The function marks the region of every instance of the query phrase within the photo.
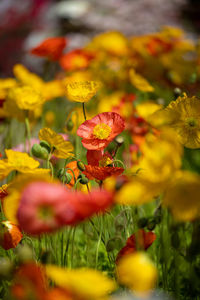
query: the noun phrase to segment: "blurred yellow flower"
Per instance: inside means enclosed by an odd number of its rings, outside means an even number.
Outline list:
[[[0,99],[5,99],[7,95],[8,90],[13,87],[16,87],[17,85],[17,81],[13,78],[6,78],[4,79],[0,79]]]
[[[21,64],[16,64],[13,69],[13,72],[15,76],[21,85],[29,86],[33,88],[36,92],[41,93],[42,93],[43,87],[45,82],[37,75],[36,74],[31,72]]]
[[[129,73],[130,81],[135,88],[141,91],[146,92],[150,92],[154,91],[154,89],[146,79],[140,75],[141,74],[136,73],[134,69],[131,69]]]
[[[200,217],[200,176],[196,174],[186,171],[176,173],[171,184],[165,192],[163,201],[163,205],[168,207],[171,211],[175,218],[179,221],[192,221]]]
[[[95,299],[101,299],[116,289],[116,283],[102,273],[96,270],[92,269],[85,268],[70,270],[71,269],[66,269],[52,265],[46,265],[46,271],[47,277],[54,281],[59,287],[65,288],[76,297],[82,299],[94,300]]]
[[[170,123],[170,124],[176,131],[178,133],[179,141],[186,147],[194,149],[196,148],[200,148],[200,99],[194,96],[190,98],[185,94],[183,96],[178,98],[176,101],[172,101],[165,110],[166,113],[171,114],[169,113],[176,114],[176,118],[173,118]]]
[[[45,102],[44,98],[31,87],[29,86],[25,86],[21,87],[15,87],[10,89],[8,95],[8,101],[14,101],[20,110],[35,110],[37,106],[39,106]]]
[[[54,124],[56,116],[54,112],[50,110],[48,110],[45,114],[44,119],[45,117],[45,124],[49,127],[50,127]]]
[[[59,97],[61,97],[65,95],[65,88],[61,80],[51,80],[53,81],[45,82],[45,83],[43,87],[42,94],[46,101]]]
[[[118,281],[129,288],[134,292],[139,293],[146,293],[152,290],[154,287],[156,283],[157,277],[157,270],[153,263],[152,262],[145,253],[141,252],[137,252],[133,254],[126,255],[119,260],[117,267],[117,273]]]
[[[72,82],[67,84],[66,89],[67,98],[71,101],[80,102],[88,102],[97,92],[101,86],[100,82],[94,81],[82,81],[78,82]]]
[[[47,169],[38,169],[39,165],[39,162],[35,160],[26,153],[23,153],[9,149],[5,151],[7,158],[8,159],[4,159],[0,160],[0,180],[1,180],[7,177],[7,176],[11,171],[15,170],[21,173],[31,173],[44,174],[49,172],[49,170]]]
[[[110,32],[106,32],[99,35],[94,38],[90,44],[88,44],[86,48],[97,51],[100,50],[104,51],[117,56],[123,56],[128,54],[128,41],[125,36],[121,33],[116,31],[112,31]]]
[[[143,155],[141,157],[138,164],[132,168],[132,172],[136,174],[131,178],[129,183],[125,184],[119,191],[116,195],[115,200],[118,203],[127,205],[129,204],[140,205],[147,202],[152,201],[155,196],[157,196],[167,188],[170,183],[172,179],[172,175],[176,171],[180,169],[181,165],[182,148],[180,143],[174,137],[174,131],[170,129],[163,129],[159,136],[155,136],[152,134],[147,134],[145,143],[141,147],[141,151]]]
[[[143,102],[137,105],[136,108],[138,115],[143,118],[147,121],[148,121],[150,116],[157,111],[163,108],[163,106],[159,104],[155,103],[155,101],[145,101],[147,102]]]
[[[58,134],[54,131],[52,129],[45,127],[47,128],[44,128],[39,131],[39,139],[48,142],[51,147],[51,153],[56,157],[65,159],[71,156],[73,156],[73,153],[72,153],[74,149],[72,144],[68,141],[65,141],[62,135]]]

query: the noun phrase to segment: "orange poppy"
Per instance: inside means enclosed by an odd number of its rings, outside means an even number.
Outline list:
[[[46,279],[44,274],[43,269],[36,264],[32,262],[23,265],[16,271],[13,284],[11,288],[11,293],[14,298],[14,299],[19,300],[31,299],[36,300],[41,300],[45,299],[46,291]]]
[[[71,183],[66,184],[66,187],[71,188],[73,187],[75,183],[75,179],[77,180],[78,175],[79,177],[79,170],[77,166],[77,161],[73,161],[69,163],[68,163],[65,168],[66,168],[66,173],[70,174],[72,177],[71,181],[69,182]],[[74,176],[75,174],[75,178],[74,180]]]
[[[0,224],[0,245],[6,250],[8,250],[12,248],[15,248],[21,240],[23,236],[18,226],[15,225],[9,221],[2,221]]]
[[[94,57],[95,56],[91,54],[82,49],[76,49],[61,56],[60,61],[59,61],[62,68],[67,71],[73,71],[83,69],[88,67],[90,62]]]
[[[45,40],[40,44],[31,50],[31,54],[42,57],[46,57],[51,60],[53,61],[57,61],[60,57],[67,43],[67,42],[66,38],[60,37],[52,37],[54,38],[49,38]]]

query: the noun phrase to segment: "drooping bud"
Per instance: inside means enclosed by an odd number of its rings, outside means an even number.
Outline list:
[[[81,180],[79,182],[84,185],[85,183],[86,185],[89,181],[87,177],[84,175],[82,174],[78,176],[78,180],[79,179]]]
[[[143,228],[147,226],[148,220],[147,218],[143,217],[138,220],[138,225],[137,223],[138,227],[139,228]]]
[[[40,140],[40,146],[44,148],[46,148],[46,149],[50,154],[51,150],[51,147],[47,141],[42,140],[41,142]]]
[[[74,125],[74,124],[71,118],[67,121],[66,126],[67,130],[70,131],[73,129]]]
[[[77,166],[80,171],[84,171],[85,170],[85,166],[83,162],[79,161],[77,162]]]

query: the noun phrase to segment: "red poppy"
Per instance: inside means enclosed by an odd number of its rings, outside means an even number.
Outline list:
[[[14,277],[13,286],[12,284],[11,290],[12,296],[17,300],[27,300],[25,299],[41,300],[45,299],[46,291],[46,279],[43,271],[41,267],[40,267],[34,263],[28,263],[23,265],[17,270],[17,271]]]
[[[67,42],[66,38],[60,37],[52,37],[54,38],[49,38],[45,40],[40,44],[31,50],[31,54],[42,57],[46,57],[51,60],[54,61],[58,60],[62,54],[63,51],[67,43]]]
[[[116,259],[116,262],[123,256],[134,252],[137,251],[137,248],[142,248],[143,250],[147,250],[155,240],[156,238],[156,237],[155,233],[151,232],[147,232],[142,229],[139,229],[136,236],[136,234],[131,235],[128,239],[125,246],[119,252]]]
[[[18,219],[20,227],[27,233],[33,235],[38,235],[40,234],[54,231],[58,229],[62,226],[66,224],[66,219],[69,224],[74,219],[75,215],[75,209],[68,200],[69,197],[72,197],[70,191],[66,189],[63,185],[59,184],[43,182],[33,182],[26,187],[23,192],[21,196],[20,203],[17,214]]]
[[[162,39],[157,37],[153,37],[148,43],[146,46],[147,46],[147,49],[150,55],[157,57],[159,55],[170,52],[173,48],[173,46],[172,42],[162,40]]]
[[[77,49],[75,50],[74,50],[61,56],[60,61],[59,61],[62,68],[67,71],[73,71],[83,69],[88,67],[90,62],[94,57],[95,56],[91,54],[82,49]]]
[[[85,122],[80,125],[77,131],[77,135],[83,138],[82,143],[85,148],[89,150],[100,150],[106,148],[109,143],[118,135],[123,131],[125,126],[123,118],[118,114],[113,112],[106,112],[99,114],[94,117],[90,120],[85,121]]]
[[[73,192],[71,195],[73,196],[68,198],[68,202],[69,201],[72,207],[73,205],[76,212],[77,213],[74,215],[74,219],[67,224],[65,225],[73,225],[78,223],[87,218],[88,218],[97,213],[103,212],[110,207],[113,203],[113,193],[107,191],[103,189],[96,189],[89,192],[91,193],[86,194],[82,192]]]
[[[23,236],[19,228],[15,225],[9,221],[2,221],[0,224],[0,245],[6,250],[8,250],[12,248],[15,248],[21,240]]]
[[[103,153],[103,150],[89,150],[88,149],[87,154],[88,165],[85,165],[85,169],[83,172],[87,177],[89,179],[95,179],[103,181],[104,180],[108,177],[112,176],[113,175],[119,175],[123,173],[124,169],[120,167],[116,167],[111,165],[113,160],[111,155],[108,153]],[[107,166],[110,165],[112,166]]]

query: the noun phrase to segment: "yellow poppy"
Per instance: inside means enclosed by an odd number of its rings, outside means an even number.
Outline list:
[[[123,284],[129,288],[134,292],[143,293],[148,292],[153,289],[156,283],[157,277],[157,270],[153,263],[152,262],[146,254],[142,252],[137,252],[132,254],[126,255],[119,260],[119,262],[117,266],[117,273],[118,281]]]
[[[46,127],[46,128],[41,129],[39,132],[39,139],[48,142],[51,147],[51,151],[53,155],[59,158],[63,158],[65,159],[71,156],[73,156],[73,153],[72,153],[74,149],[72,144],[68,141],[65,141],[62,135],[58,134],[54,131],[51,129]]]
[[[200,148],[200,99],[194,96],[190,98],[185,94],[181,97],[179,97],[176,101],[172,101],[168,106],[165,111],[169,114],[169,113],[176,114],[176,118],[173,118],[170,124],[176,131],[178,133],[179,141],[186,147],[194,149],[196,148]]]
[[[100,82],[94,81],[81,81],[79,82],[72,82],[67,84],[66,88],[66,92],[67,98],[71,101],[80,102],[82,103],[87,102],[96,94],[99,89],[101,85]]]
[[[165,192],[163,201],[163,205],[169,207],[169,208],[174,216],[178,221],[192,221],[200,217],[200,204],[199,200],[200,196],[200,176],[196,174],[186,171],[176,173],[171,184]]]
[[[46,271],[47,277],[54,281],[59,287],[65,288],[69,291],[76,297],[83,299],[90,299],[92,300],[97,299],[101,299],[116,289],[116,285],[114,281],[109,278],[99,271],[91,269],[85,268],[70,270],[72,269],[66,269],[52,265],[46,265]]]
[[[144,92],[150,92],[154,91],[154,89],[146,79],[140,75],[141,74],[136,73],[134,69],[131,69],[129,73],[130,80],[133,86],[137,89]]]
[[[45,100],[42,98],[41,94],[40,94],[33,89],[32,87],[28,86],[24,86],[20,87],[15,87],[10,89],[8,95],[8,101],[14,101],[20,110],[35,110],[37,106],[39,106],[43,104]]]
[[[26,153],[23,153],[9,149],[7,150],[5,150],[5,151],[7,158],[5,159],[0,160],[0,180],[6,178],[11,171],[15,170],[21,173],[33,173],[42,174],[47,173],[50,171],[47,169],[38,169],[39,165],[39,162],[35,160]]]

